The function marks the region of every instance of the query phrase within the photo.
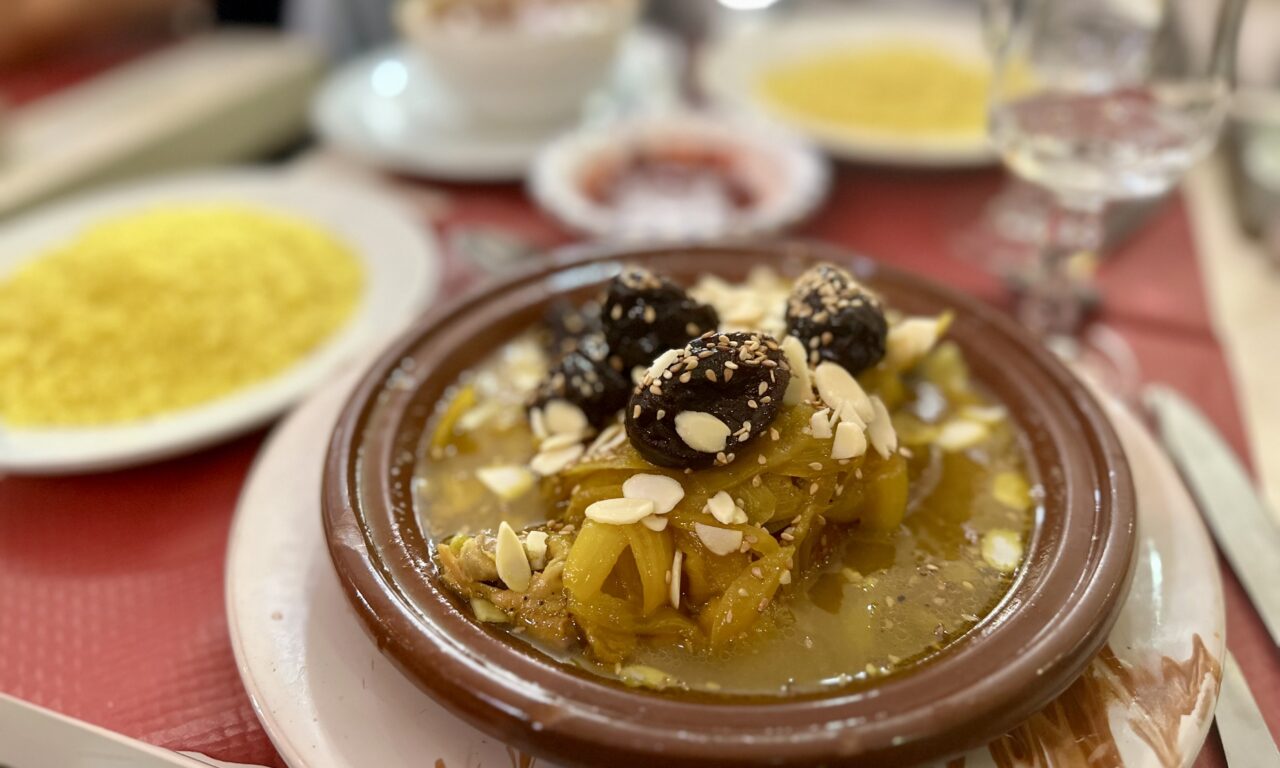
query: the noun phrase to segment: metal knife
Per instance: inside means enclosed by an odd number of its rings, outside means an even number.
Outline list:
[[[1144,393],[1145,404],[1155,417],[1162,441],[1186,480],[1221,549],[1245,588],[1276,644],[1280,647],[1280,526],[1260,498],[1248,475],[1221,436],[1195,406],[1167,387],[1151,386]]]
[[[203,756],[181,754],[137,741],[97,726],[91,725],[0,693],[0,768],[169,768],[208,768],[215,765],[230,768],[235,764],[217,762]],[[258,766],[239,766],[239,768],[262,768]]]
[[[1232,768],[1275,768],[1280,765],[1280,751],[1272,739],[1266,723],[1248,687],[1243,673],[1233,655],[1228,652],[1224,663],[1221,690],[1215,713],[1215,717],[1228,764]]]

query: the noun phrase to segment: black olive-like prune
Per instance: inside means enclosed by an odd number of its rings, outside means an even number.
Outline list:
[[[629,400],[625,415],[626,432],[635,448],[651,463],[666,467],[696,468],[732,462],[735,450],[766,431],[779,412],[790,377],[790,367],[777,341],[769,335],[751,332],[708,333],[654,361]]]
[[[543,408],[551,400],[562,399],[578,407],[593,427],[600,429],[616,417],[617,413],[626,405],[633,387],[626,376],[609,365],[603,358],[595,359],[580,351],[573,351],[565,355],[551,367],[546,378],[540,383],[529,404],[529,408]]]
[[[875,365],[884,357],[888,326],[880,302],[847,271],[825,262],[807,270],[795,283],[787,303],[786,320],[787,333],[798,338],[805,345],[811,366],[825,360],[836,363],[855,375]]]
[[[548,308],[545,318],[546,345],[553,360],[573,352],[582,352],[593,360],[602,360],[607,357],[608,349],[600,319],[600,307],[597,301],[589,301],[579,306],[563,300],[554,303]]]
[[[690,340],[716,327],[720,321],[714,308],[693,299],[679,285],[644,268],[632,266],[627,268],[610,282],[602,304],[600,317],[609,350],[610,361],[617,370],[629,372],[636,366],[648,367],[657,356],[671,349],[682,347]]]

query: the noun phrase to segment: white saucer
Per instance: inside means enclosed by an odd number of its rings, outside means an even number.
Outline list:
[[[337,190],[274,172],[244,170],[175,177],[94,192],[49,206],[6,225],[0,233],[0,276],[101,218],[162,204],[201,201],[236,201],[309,219],[348,242],[361,260],[367,281],[361,301],[348,323],[321,346],[278,376],[206,404],[135,424],[91,428],[7,429],[0,423],[0,472],[58,474],[104,470],[139,464],[188,452],[230,438],[268,422],[328,379],[339,366],[360,359],[405,328],[436,293],[440,269],[438,251],[430,234],[398,200],[368,188],[350,184]]]
[[[794,119],[761,101],[756,94],[756,83],[761,72],[776,63],[821,50],[849,50],[896,41],[926,45],[982,66],[988,66],[976,4],[971,14],[950,4],[925,4],[858,3],[840,9],[800,13],[775,24],[735,27],[711,43],[699,58],[697,76],[701,88],[716,106],[774,120],[811,139],[834,157],[845,160],[914,167],[939,168],[985,166],[998,160],[984,133],[970,137],[928,137],[892,136]]]
[[[349,378],[324,391],[281,425],[261,454],[242,495],[231,537],[227,568],[227,610],[232,643],[242,679],[271,739],[291,768],[394,768],[425,765],[472,766],[523,765],[517,752],[452,716],[412,684],[379,652],[346,601],[330,562],[321,529],[318,488],[329,433],[352,382]],[[1010,736],[965,756],[967,768],[995,766],[992,750],[1013,749],[1022,755],[1048,755],[1052,765],[1086,764],[1078,750],[1113,750],[1111,762],[1135,768],[1169,768],[1139,733],[1154,734],[1181,766],[1191,766],[1207,733],[1217,695],[1224,648],[1224,608],[1215,556],[1195,507],[1166,457],[1135,419],[1113,402],[1108,406],[1128,453],[1140,496],[1140,533],[1136,571],[1128,601],[1108,643],[1114,664],[1099,658],[1069,692]],[[1108,721],[1110,734],[1072,729]],[[1013,759],[1000,765],[1025,765]]]
[[[342,67],[323,84],[312,106],[312,124],[324,140],[377,166],[394,171],[461,181],[521,180],[539,150],[558,134],[576,126],[566,125],[549,128],[491,130],[462,124],[456,109],[432,79],[433,75],[405,43],[397,43],[367,54]],[[604,121],[676,101],[681,53],[664,34],[641,27],[632,32],[623,43],[615,74],[607,90],[593,97],[583,111],[588,122]]]

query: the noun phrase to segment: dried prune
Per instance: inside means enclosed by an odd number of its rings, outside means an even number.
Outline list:
[[[788,334],[796,337],[804,344],[811,366],[825,360],[836,363],[855,375],[877,364],[884,356],[888,326],[879,300],[869,292],[847,271],[831,264],[820,264],[805,272],[796,282],[788,300],[786,318]]]
[[[693,300],[679,285],[642,267],[627,267],[609,283],[602,305],[600,317],[609,350],[609,358],[615,369],[628,373],[636,366],[648,367],[658,355],[670,349],[681,347],[690,340],[716,327],[719,319],[714,307]]]
[[[572,351],[562,357],[550,370],[535,392],[530,403],[530,408],[543,408],[549,402],[557,399],[567,401],[581,410],[592,427],[599,429],[612,420],[627,403],[632,390],[632,384],[624,374],[614,369],[602,358],[595,359],[581,351]]]
[[[791,375],[789,364],[777,341],[766,334],[747,332],[718,333],[710,331],[681,349],[666,353],[653,363],[632,395],[626,409],[626,431],[632,443],[645,459],[660,466],[696,468],[734,461],[734,450],[766,431],[777,416]]]

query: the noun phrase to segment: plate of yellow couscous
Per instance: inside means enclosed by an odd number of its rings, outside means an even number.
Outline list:
[[[278,415],[341,368],[373,353],[417,316],[435,293],[440,270],[432,236],[393,197],[358,186],[327,187],[270,172],[232,171],[164,179],[90,194],[37,211],[0,229],[0,471],[51,474],[113,469],[181,454],[248,431]]]
[[[732,28],[707,47],[699,61],[698,78],[704,93],[719,107],[766,117],[804,134],[835,157],[856,161],[919,167],[961,167],[987,165],[996,159],[986,137],[986,113],[990,68],[978,6],[918,4],[894,5],[871,3],[838,10],[799,12],[773,23]]]

